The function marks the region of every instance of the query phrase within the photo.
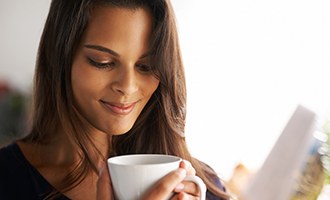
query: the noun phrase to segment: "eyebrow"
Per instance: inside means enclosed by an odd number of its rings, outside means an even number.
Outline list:
[[[96,45],[91,45],[88,44],[84,45],[84,47],[100,51],[110,54],[114,55],[115,56],[120,57],[120,55],[116,52],[108,48],[102,46]]]
[[[120,55],[116,52],[115,51],[105,47],[98,45],[93,45],[88,44],[84,45],[84,47],[96,50],[107,53],[113,55],[117,57],[120,57]],[[151,55],[152,55],[152,52],[148,52],[144,54],[139,58],[142,59]]]

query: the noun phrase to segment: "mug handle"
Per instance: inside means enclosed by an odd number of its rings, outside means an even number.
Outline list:
[[[188,175],[183,179],[186,181],[190,181],[195,183],[199,188],[201,196],[200,195],[200,200],[205,200],[206,196],[206,187],[204,183],[200,177],[193,175]]]

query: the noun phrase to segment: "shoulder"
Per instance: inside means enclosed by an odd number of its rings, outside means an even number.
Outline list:
[[[0,149],[0,164],[1,162],[0,169],[0,199],[22,199],[31,197],[32,198],[37,199],[34,192],[34,183],[30,175],[29,170],[23,156],[20,152],[19,148],[15,142],[9,145]]]
[[[19,198],[13,191],[14,187],[19,185],[20,181],[18,176],[19,172],[15,171],[17,170],[17,166],[19,165],[15,158],[14,147],[12,147],[16,144],[11,144],[8,146],[2,147],[0,150],[0,164],[1,162],[0,169],[0,199]]]
[[[0,149],[0,199],[45,199],[46,196],[55,190],[30,163],[27,161],[18,145],[15,142],[9,145]],[[67,200],[68,198],[60,193],[56,199]]]
[[[14,143],[7,146],[1,148],[0,151],[0,164],[1,162],[0,169],[0,174],[6,174],[3,172],[7,172],[17,165],[17,163],[15,151],[15,143]]]

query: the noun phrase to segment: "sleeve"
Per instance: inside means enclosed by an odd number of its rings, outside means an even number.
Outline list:
[[[208,173],[212,181],[218,188],[224,192],[227,192],[226,188],[222,181],[221,180],[217,175],[213,168],[212,168],[208,165],[202,162],[203,165],[206,166],[207,170],[206,172]],[[217,196],[211,192],[212,191],[207,190],[206,195],[206,199],[209,200],[226,200],[222,198]]]

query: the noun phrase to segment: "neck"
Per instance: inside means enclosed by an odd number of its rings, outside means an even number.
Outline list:
[[[76,171],[78,163],[81,163],[81,150],[71,137],[64,133],[63,129],[62,129],[51,134],[53,136],[49,143],[45,144],[17,142],[26,158],[52,186],[61,191],[63,187],[63,180],[69,176],[72,172]],[[85,152],[87,152],[91,162],[95,164],[97,171],[90,170],[86,173],[83,174],[82,181],[79,185],[65,192],[64,194],[73,199],[82,199],[81,196],[85,198],[92,199],[96,196],[96,182],[98,179],[98,172],[104,164],[104,159],[108,157],[109,147],[109,140],[110,136],[102,132],[93,129],[94,131],[88,131],[92,145],[88,143],[84,147]],[[98,150],[93,150],[95,146]],[[83,132],[80,134],[88,134]]]
[[[78,147],[67,134],[66,135],[62,129],[55,132],[53,139],[49,143],[45,144],[38,144],[24,143],[20,142],[18,143],[24,154],[27,159],[36,167],[50,166],[63,167],[68,168],[69,166],[74,167],[74,164],[79,162],[80,160],[81,151]],[[109,147],[109,136],[106,134],[97,130],[93,130],[88,133],[93,144],[89,144],[88,146],[84,146],[90,157],[97,167],[98,167],[103,160],[108,157]],[[94,151],[94,145],[98,149]]]

